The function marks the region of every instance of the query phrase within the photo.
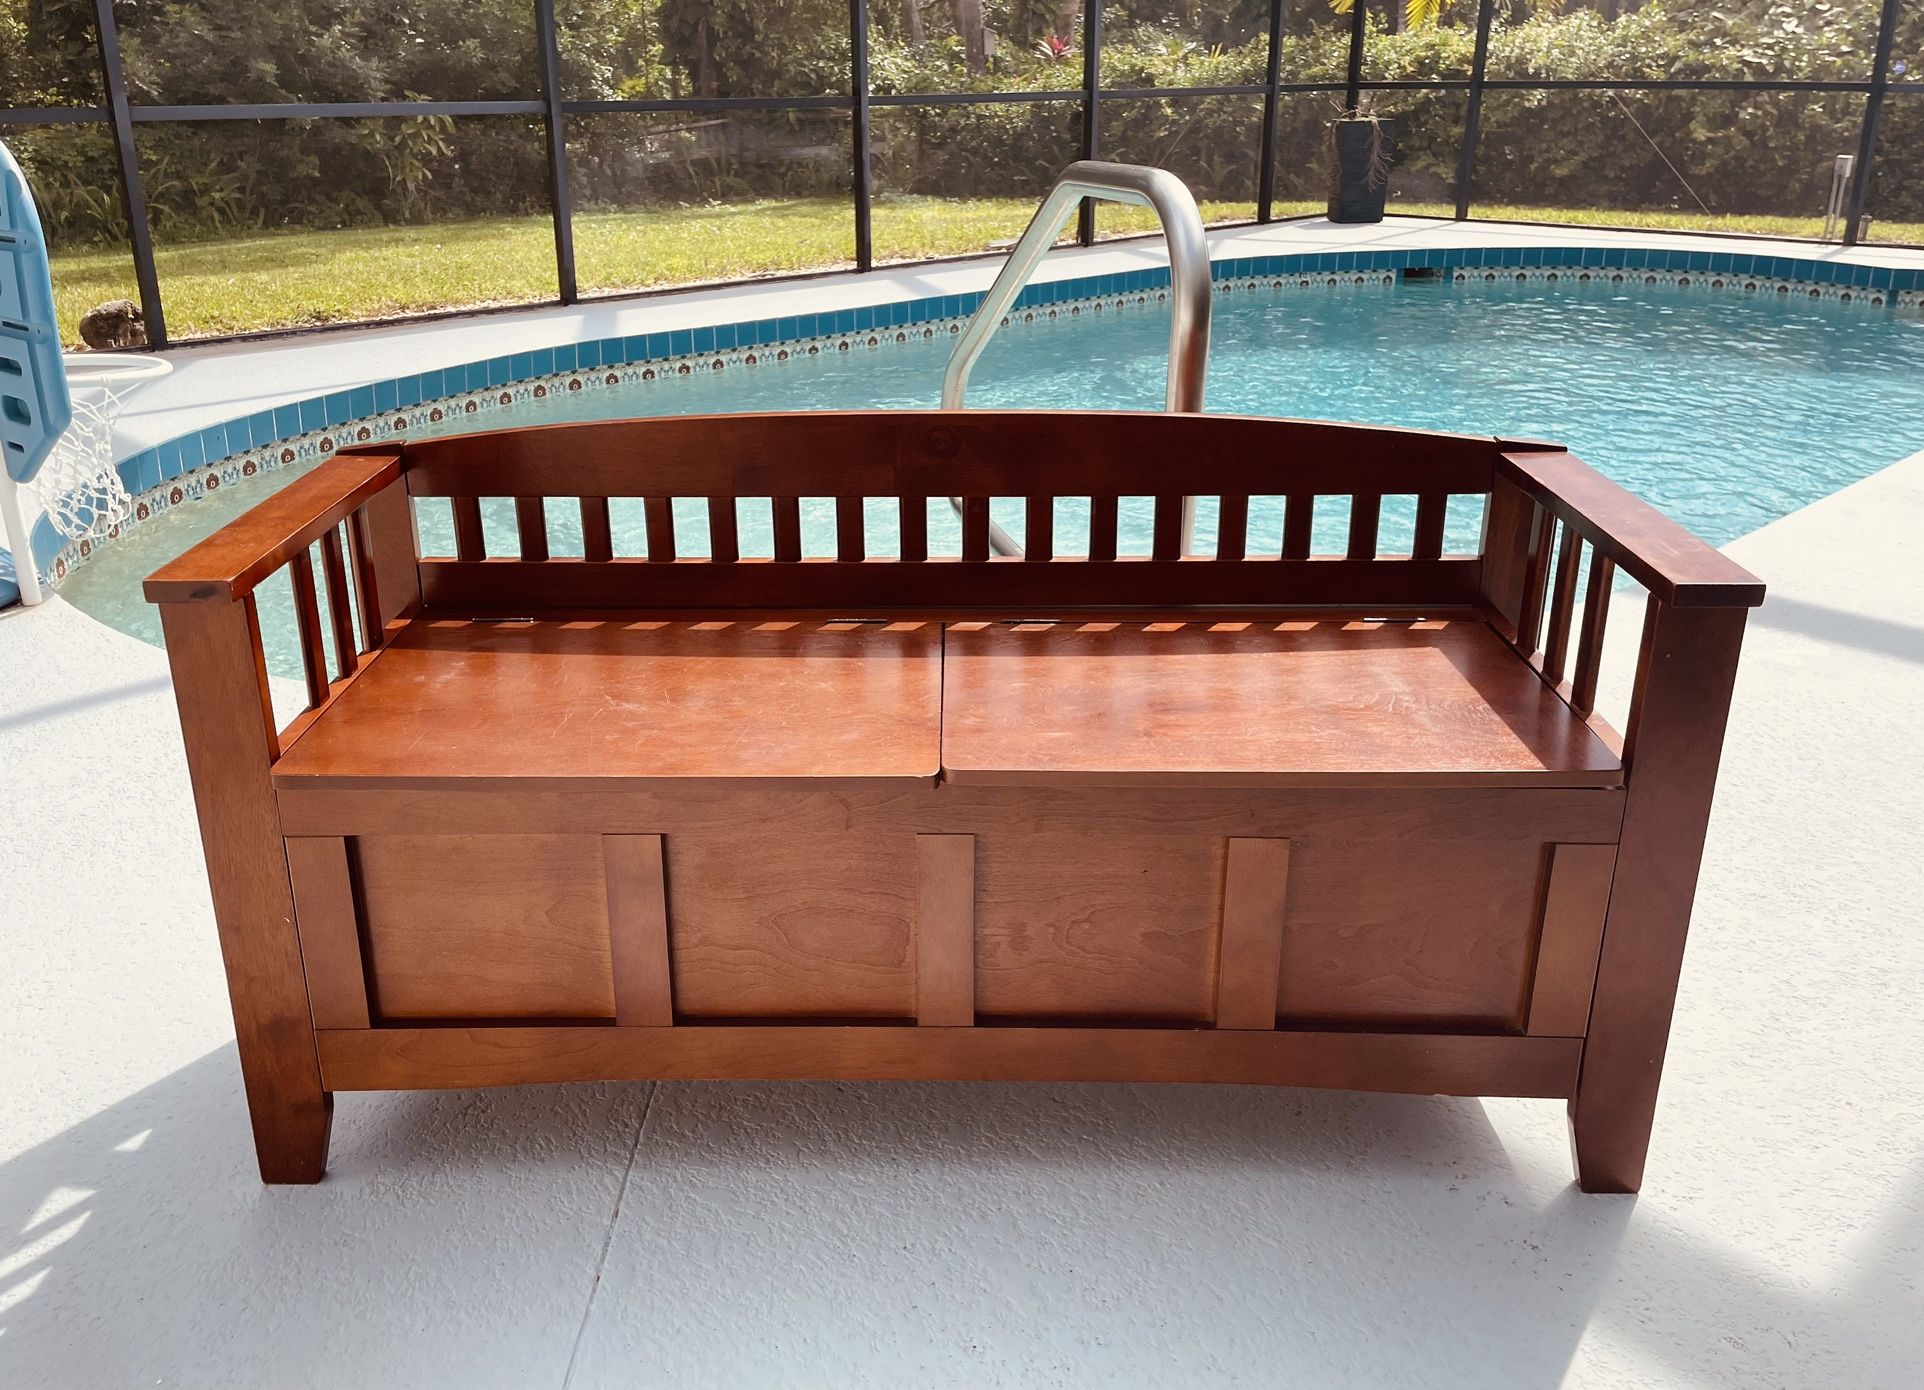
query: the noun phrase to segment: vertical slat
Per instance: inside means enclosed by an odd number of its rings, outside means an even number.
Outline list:
[[[1294,560],[1308,558],[1311,546],[1314,517],[1314,498],[1312,494],[1287,494],[1282,551],[1282,558]]]
[[[1219,953],[1215,1026],[1220,1029],[1269,1030],[1275,1029],[1291,844],[1289,840],[1232,837],[1228,840]]]
[[[1552,683],[1561,683],[1565,670],[1577,582],[1582,558],[1582,539],[1573,528],[1565,526],[1552,587],[1548,632],[1544,656],[1544,669]]]
[[[547,561],[549,554],[544,498],[540,496],[517,496],[514,500],[518,535],[519,555],[523,561]]]
[[[708,522],[710,542],[710,556],[713,561],[731,563],[739,560],[739,544],[736,499],[732,497],[712,497],[707,497]]]
[[[1600,553],[1593,553],[1584,609],[1571,697],[1574,709],[1588,715],[1594,708],[1614,573],[1614,562]]]
[[[1378,555],[1381,502],[1381,493],[1358,493],[1352,495],[1346,556],[1351,559],[1374,559]]]
[[[480,499],[476,497],[452,497],[450,504],[455,533],[457,559],[466,562],[479,561],[486,558],[487,552]]]
[[[917,902],[915,932],[917,971],[917,1021],[920,1026],[966,1027],[974,1024],[974,837],[966,834],[917,834]]]
[[[772,514],[774,558],[779,561],[799,561],[801,557],[801,533],[799,499],[792,497],[778,497],[771,500]]]
[[[1154,500],[1151,559],[1158,561],[1174,561],[1181,558],[1183,500],[1181,496],[1158,495]]]
[[[216,602],[162,603],[160,610],[191,779],[261,1174],[270,1183],[317,1182],[324,1172],[332,1105],[322,1085],[271,773],[276,741],[266,703],[265,674],[253,605]]]
[[[1521,611],[1517,627],[1517,646],[1526,654],[1535,652],[1539,644],[1556,522],[1555,514],[1539,505],[1531,530],[1524,575],[1524,588]]]
[[[1093,561],[1113,561],[1117,554],[1118,520],[1119,500],[1116,496],[1093,497],[1089,500],[1091,514],[1088,558]]]
[[[1531,540],[1538,516],[1538,504],[1518,486],[1503,477],[1496,477],[1487,498],[1478,550],[1481,561],[1480,591],[1495,615],[1497,628],[1507,638],[1515,640],[1523,610]]]
[[[1054,559],[1054,497],[1046,496],[1030,496],[1025,499],[1025,529],[1024,558],[1035,561],[1048,561]]]
[[[663,841],[660,835],[611,835],[603,837],[607,906],[610,927],[617,1023],[622,1026],[665,1027],[673,1025],[672,983],[668,939]]]
[[[605,497],[584,497],[579,499],[583,539],[584,559],[595,562],[607,562],[613,559],[612,532],[609,499]]]
[[[345,840],[340,837],[289,837],[285,842],[301,953],[314,1028],[369,1028],[370,1012],[357,915]]]
[[[927,536],[928,499],[924,496],[913,497],[905,496],[899,499],[900,557],[904,561],[925,561],[928,555]]]
[[[1440,559],[1444,540],[1448,499],[1447,494],[1437,493],[1427,493],[1419,495],[1413,550],[1413,559]]]
[[[420,605],[419,544],[412,501],[402,480],[370,498],[362,509],[379,598],[378,618],[383,625],[416,611]]]
[[[327,699],[329,691],[327,663],[310,549],[302,549],[289,561],[289,568],[293,589],[297,629],[301,650],[309,708],[316,708]]]
[[[677,553],[672,499],[665,497],[647,497],[643,499],[647,557],[649,561],[666,562],[676,560]]]
[[[368,520],[364,509],[356,509],[348,518],[348,543],[360,623],[362,651],[372,651],[379,647],[383,639],[379,586],[372,558],[373,552],[368,533]]]
[[[358,669],[359,660],[347,574],[340,534],[340,527],[328,528],[321,537],[322,556],[336,655],[336,674],[344,679]]]
[[[837,559],[843,561],[862,561],[866,555],[864,527],[864,499],[859,496],[838,496],[835,501],[837,548]]]
[[[986,497],[970,497],[964,499],[962,518],[962,558],[966,561],[988,561],[990,553],[989,531],[990,513],[990,499]]]
[[[1216,559],[1226,561],[1240,561],[1246,556],[1249,497],[1245,496],[1222,496],[1219,500],[1219,517]]]
[[[1616,860],[1616,846],[1608,844],[1557,844],[1552,847],[1527,1024],[1530,1035],[1578,1037],[1586,1032],[1605,917]]]

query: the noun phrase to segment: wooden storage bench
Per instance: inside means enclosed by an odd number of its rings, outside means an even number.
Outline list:
[[[1760,583],[1554,446],[1275,420],[1124,414],[914,412],[710,417],[559,426],[343,451],[149,579],[163,610],[264,1179],[313,1182],[323,1172],[332,1092],[618,1078],[937,1078],[1210,1081],[1569,1099],[1580,1184],[1629,1191],[1639,1183],[1742,629]],[[291,572],[309,707],[283,729],[272,716],[253,590],[283,566]],[[1648,591],[1632,714],[1623,741],[1593,713],[1609,598],[1619,573]],[[1206,555],[1180,556],[1182,501],[1170,486],[1216,501],[1220,523]],[[1026,498],[1022,556],[991,555],[990,499]],[[1344,553],[1315,556],[1309,521],[1318,497],[1348,499]],[[1414,497],[1415,535],[1391,554],[1379,539],[1385,497]],[[614,555],[610,508],[634,505],[646,519],[645,555]],[[420,554],[416,508],[446,507],[454,555]],[[1118,555],[1118,517],[1138,505],[1154,515],[1149,554]],[[1452,505],[1482,509],[1477,549],[1450,554],[1443,525]],[[803,545],[804,498],[834,498],[830,553]],[[1247,525],[1251,497],[1284,499],[1281,535],[1259,548]],[[489,546],[486,498],[514,498],[516,545]],[[962,499],[959,554],[931,547],[951,497]],[[739,516],[772,520],[772,554],[745,554]],[[895,544],[866,553],[878,516]]]

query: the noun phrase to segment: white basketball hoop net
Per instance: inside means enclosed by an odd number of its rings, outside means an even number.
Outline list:
[[[113,462],[112,427],[120,411],[123,394],[110,390],[92,397],[72,399],[72,420],[32,484],[54,528],[68,540],[101,537],[130,518],[133,511],[132,498]]]

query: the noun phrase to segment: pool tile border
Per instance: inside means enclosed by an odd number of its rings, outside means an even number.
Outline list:
[[[494,413],[549,396],[907,343],[957,333],[985,296],[978,291],[847,309],[564,344],[386,380],[264,410],[165,441],[117,464],[134,502],[132,518],[100,538],[68,542],[42,517],[32,536],[35,560],[56,587],[99,547],[153,516],[255,475],[318,459],[343,444],[374,442],[444,422],[449,416]],[[1909,311],[1924,309],[1924,270],[1769,255],[1637,247],[1546,246],[1328,252],[1225,258],[1211,264],[1217,290],[1391,285],[1403,270],[1432,271],[1459,284],[1513,280],[1547,283],[1642,283],[1820,298]],[[1147,305],[1167,299],[1169,269],[1159,267],[1030,285],[1003,322],[1032,323]]]

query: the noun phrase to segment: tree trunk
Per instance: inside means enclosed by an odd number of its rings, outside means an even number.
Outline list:
[[[963,42],[968,72],[978,74],[987,69],[987,36],[981,0],[954,0],[953,6],[956,29]]]
[[[1079,39],[1081,5],[1079,0],[1060,0],[1056,8],[1055,33],[1057,37],[1067,41],[1075,41]]]
[[[902,0],[902,20],[904,40],[908,43],[919,48],[924,44],[925,37],[919,0]]]
[[[699,96],[705,98],[714,97],[717,93],[717,82],[714,65],[712,36],[708,19],[705,15],[699,22],[697,32],[698,61],[697,70],[697,88]]]

